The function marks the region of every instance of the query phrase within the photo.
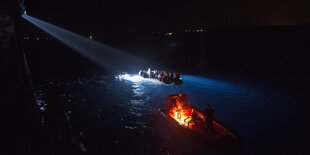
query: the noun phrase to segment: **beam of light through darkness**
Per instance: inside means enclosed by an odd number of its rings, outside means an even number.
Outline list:
[[[58,40],[76,51],[83,56],[84,56],[97,64],[102,67],[111,71],[124,71],[124,69],[131,69],[135,68],[136,69],[145,66],[149,65],[147,62],[127,53],[123,52],[119,50],[90,39],[83,36],[64,29],[35,18],[25,14],[24,13],[23,18],[46,32]]]

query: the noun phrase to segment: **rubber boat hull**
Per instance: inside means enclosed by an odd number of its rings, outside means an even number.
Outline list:
[[[159,111],[161,115],[173,128],[179,132],[197,143],[201,145],[210,146],[214,148],[229,148],[233,149],[238,148],[241,146],[241,141],[240,137],[239,137],[230,130],[222,125],[219,121],[213,121],[213,127],[217,131],[212,131],[208,132],[206,128],[204,133],[200,133],[196,132],[191,129],[181,125],[174,119],[172,118],[168,115],[168,111],[163,109],[159,109]],[[199,110],[191,106],[192,109],[199,111]]]
[[[171,85],[179,85],[183,83],[183,80],[179,79],[177,80],[169,81],[165,82],[167,81],[162,81],[155,78],[152,78],[140,76],[144,78],[155,79],[166,84]]]

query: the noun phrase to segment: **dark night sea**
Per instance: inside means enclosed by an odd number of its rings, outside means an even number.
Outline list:
[[[60,79],[44,79],[36,90],[38,103],[43,103],[46,89],[50,87],[56,88],[60,95],[60,99],[69,115],[75,134],[79,134],[82,141],[89,152],[134,153],[169,154],[173,153],[218,154],[288,154],[307,152],[305,145],[309,145],[309,106],[307,102],[308,96],[303,96],[302,91],[280,82],[271,82],[284,79],[279,78],[273,79],[268,83],[259,78],[252,81],[244,81],[250,79],[240,79],[240,81],[225,81],[212,78],[187,75],[183,75],[184,84],[177,86],[166,85],[159,82],[133,78],[125,79],[120,79],[115,75],[107,75],[103,76],[81,77],[72,80]],[[192,104],[198,108],[203,110],[208,104],[212,105],[216,113],[216,118],[231,128],[243,138],[244,143],[241,149],[232,152],[222,151],[214,151],[199,145],[183,136],[168,125],[161,117],[158,110],[164,103],[166,96],[181,91],[188,95]]]
[[[249,76],[241,75],[207,73],[201,74],[191,74],[191,70],[187,70],[186,74],[182,74],[183,84],[179,85],[167,85],[155,80],[147,80],[135,77],[133,72],[129,72],[126,78],[120,77],[118,73],[107,73],[96,69],[96,71],[88,70],[88,74],[77,74],[78,71],[69,76],[62,76],[62,71],[56,72],[60,65],[64,67],[60,70],[77,70],[76,65],[81,58],[76,55],[73,61],[74,54],[65,53],[60,57],[50,57],[45,48],[49,44],[38,44],[39,47],[33,47],[38,43],[34,43],[26,48],[28,59],[33,76],[37,102],[43,112],[49,108],[46,104],[48,92],[52,89],[58,103],[62,104],[72,127],[72,133],[89,153],[154,154],[240,154],[244,155],[255,154],[306,154],[310,145],[309,87],[308,76],[292,75],[288,76],[274,75]],[[202,110],[206,108],[207,104],[211,104],[215,112],[215,118],[238,134],[243,140],[242,148],[235,150],[215,150],[198,144],[184,136],[169,125],[160,115],[158,109],[162,107],[167,96],[181,91],[188,95],[191,104]],[[71,51],[63,46],[63,50],[59,49],[58,51]],[[56,49],[46,49],[50,52]],[[87,64],[85,69],[93,64]],[[50,63],[57,64],[53,67]],[[45,62],[46,57],[50,59]],[[62,65],[67,63],[73,65]]]

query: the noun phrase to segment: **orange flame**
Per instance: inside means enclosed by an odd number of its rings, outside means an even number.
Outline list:
[[[184,106],[184,105],[178,108],[179,107],[172,107],[169,111],[169,113],[170,117],[171,117],[177,121],[180,125],[184,126],[189,127],[188,125],[188,121],[190,121],[186,119],[189,118],[191,116],[192,112],[190,107],[188,106]]]

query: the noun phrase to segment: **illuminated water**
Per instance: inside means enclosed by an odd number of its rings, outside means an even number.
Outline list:
[[[231,77],[226,75],[207,77],[200,77],[189,75],[182,76],[184,83],[178,86],[169,86],[153,80],[146,80],[128,75],[119,79],[119,75],[101,76],[84,76],[83,72],[91,72],[83,59],[74,55],[73,51],[65,52],[64,47],[57,49],[59,45],[50,43],[39,46],[39,41],[28,45],[27,53],[33,77],[39,78],[35,81],[37,102],[43,112],[50,108],[45,104],[47,92],[54,91],[54,99],[49,99],[64,105],[66,112],[70,118],[74,134],[85,146],[88,152],[104,153],[149,154],[270,154],[305,154],[310,146],[309,121],[309,83],[307,78],[273,76],[275,77]],[[243,138],[244,144],[241,149],[231,152],[215,151],[210,148],[200,146],[173,130],[159,115],[158,110],[164,103],[166,96],[181,91],[188,95],[191,102],[194,106],[202,110],[209,104],[213,106],[216,118],[232,129]],[[88,39],[56,26],[29,16],[23,17],[91,61],[110,71],[132,69],[137,70],[133,66],[144,66],[142,60],[98,42]],[[155,50],[154,54],[160,59],[156,65],[162,65],[161,59],[167,57],[166,45],[159,50]],[[40,79],[40,75],[48,74],[42,77],[66,76],[68,72],[79,73],[72,78]],[[186,64],[175,65],[182,68],[198,60],[190,58]],[[137,48],[147,55],[152,55],[149,50]],[[185,55],[181,60],[188,56],[188,51],[184,48]],[[267,68],[259,66],[262,74]],[[195,46],[188,46],[192,53]],[[179,64],[174,61],[167,61],[173,64]],[[273,49],[262,46],[263,49]],[[46,124],[43,118],[42,125]],[[245,53],[249,53],[247,48]],[[180,49],[176,50],[178,54]]]
[[[297,89],[294,83],[285,83],[278,80],[269,79],[269,83],[259,78],[251,79],[217,80],[213,78],[186,75],[182,76],[184,83],[177,86],[171,86],[152,80],[146,80],[129,75],[121,78],[117,75],[97,76],[71,79],[45,79],[37,89],[37,98],[45,101],[45,91],[52,86],[58,90],[59,100],[63,104],[71,119],[74,132],[78,134],[89,152],[114,153],[165,154],[178,153],[187,154],[191,153],[198,154],[208,153],[214,154],[285,154],[305,152],[305,146],[310,144],[308,139],[310,138],[308,125],[309,119],[307,100],[303,90]],[[171,128],[160,117],[157,109],[163,106],[166,95],[181,92],[189,95],[189,99],[193,105],[202,110],[209,104],[214,107],[216,118],[239,134],[245,140],[242,149],[232,152],[215,151],[196,144]]]

